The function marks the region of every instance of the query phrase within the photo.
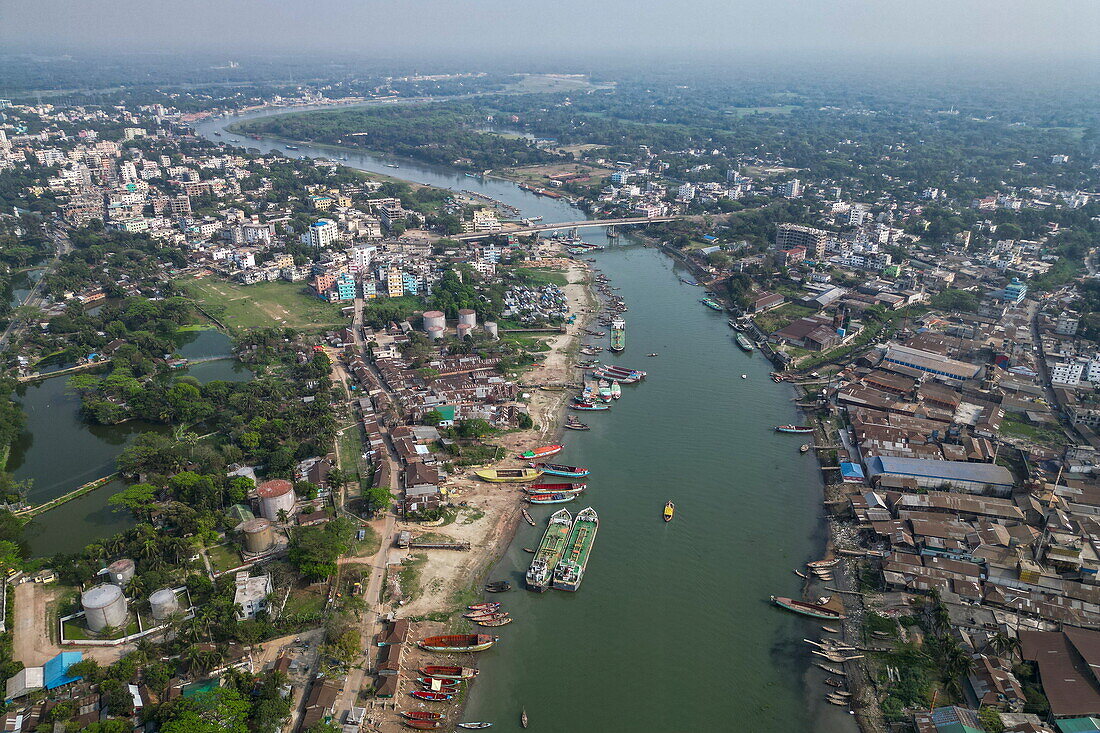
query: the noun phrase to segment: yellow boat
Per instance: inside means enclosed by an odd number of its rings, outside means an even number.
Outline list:
[[[475,474],[481,479],[488,482],[526,482],[534,480],[541,476],[543,472],[539,470],[531,468],[519,468],[515,469],[484,469],[475,471]]]
[[[672,501],[668,501],[665,506],[663,513],[663,518],[665,522],[670,521],[673,517],[675,509],[675,505]]]

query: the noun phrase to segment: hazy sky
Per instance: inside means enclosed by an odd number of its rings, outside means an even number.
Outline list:
[[[263,51],[360,53],[426,57],[439,53],[499,56],[503,54],[564,57],[592,52],[638,51],[642,63],[646,53],[753,54],[801,51],[847,55],[887,53],[908,56],[1100,57],[1100,0],[73,0],[0,0],[0,50],[81,51],[201,50],[227,54]]]

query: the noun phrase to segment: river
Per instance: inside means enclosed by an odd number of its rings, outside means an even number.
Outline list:
[[[841,733],[857,730],[849,714],[823,702],[825,688],[801,637],[818,635],[817,625],[769,605],[769,594],[798,595],[800,581],[791,570],[819,553],[824,541],[820,475],[813,456],[798,454],[801,438],[774,434],[772,426],[797,420],[793,389],[769,381],[770,365],[758,354],[748,356],[734,346],[725,316],[698,304],[703,290],[679,282],[676,265],[659,251],[623,240],[596,254],[596,266],[609,275],[628,304],[628,348],[615,362],[650,372],[644,383],[629,387],[608,413],[583,413],[592,431],[568,434],[562,461],[590,467],[589,494],[569,507],[575,511],[590,503],[600,512],[601,526],[583,586],[577,594],[512,592],[502,598],[516,621],[501,631],[502,642],[478,659],[482,672],[470,695],[467,720],[494,720],[508,728],[525,707],[535,728],[586,731],[687,731],[709,728],[763,732],[796,730]],[[347,158],[344,165],[432,186],[475,191],[519,208],[525,217],[542,216],[545,222],[580,220],[585,215],[567,202],[536,196],[505,180],[472,178],[445,168],[303,143],[295,156]],[[541,528],[523,526],[490,577],[510,577],[517,586],[531,557],[520,548],[537,544]],[[208,138],[231,122],[279,112],[265,112],[197,124],[196,131]],[[240,143],[266,152],[285,149],[277,143],[247,139]],[[676,519],[666,525],[659,514],[669,498],[677,503]],[[609,244],[601,228],[582,231],[591,243]],[[537,507],[533,515],[544,520],[551,510]]]

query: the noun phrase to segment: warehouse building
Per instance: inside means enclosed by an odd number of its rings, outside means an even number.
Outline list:
[[[885,476],[914,479],[918,487],[933,489],[948,487],[970,493],[1010,496],[1015,483],[1011,472],[1004,467],[993,464],[881,456],[868,457],[867,464],[868,473],[875,483]]]

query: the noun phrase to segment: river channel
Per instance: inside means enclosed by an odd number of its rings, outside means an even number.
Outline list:
[[[769,595],[798,595],[800,581],[791,571],[819,552],[824,543],[820,474],[812,457],[798,454],[799,437],[774,434],[772,426],[797,420],[793,389],[769,381],[770,365],[758,354],[746,355],[735,347],[725,317],[699,304],[702,290],[680,282],[677,265],[657,250],[624,240],[610,244],[601,229],[581,230],[586,241],[609,246],[593,256],[627,302],[628,348],[614,362],[649,372],[644,384],[629,386],[610,412],[582,414],[592,431],[567,434],[562,462],[590,467],[589,494],[568,506],[573,512],[591,503],[602,521],[583,585],[578,593],[514,591],[502,597],[516,622],[501,630],[501,643],[478,659],[482,672],[472,689],[466,719],[493,721],[510,730],[525,707],[533,729],[592,732],[729,730],[775,733],[791,730],[848,733],[857,727],[846,711],[824,704],[824,689],[802,637],[819,635],[817,625],[770,606]],[[294,155],[340,159],[344,165],[428,185],[477,192],[518,208],[523,216],[563,222],[587,218],[569,202],[536,196],[507,181],[469,177],[450,169],[302,143]],[[541,529],[524,526],[490,575],[520,584],[530,556],[521,549],[537,544]],[[223,130],[231,122],[280,113],[271,111],[199,123],[195,129],[208,139],[231,142],[240,137]],[[239,144],[265,152],[286,150],[280,142],[240,139]],[[669,498],[677,503],[676,519],[666,525],[659,514]],[[544,521],[551,511],[537,507],[536,518]]]

